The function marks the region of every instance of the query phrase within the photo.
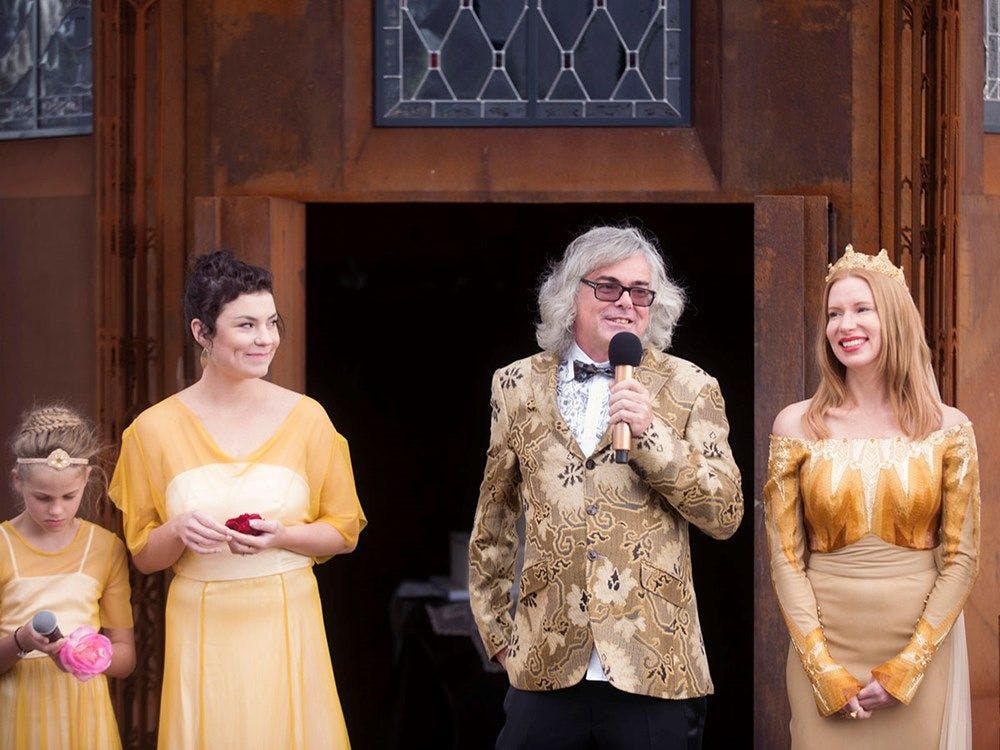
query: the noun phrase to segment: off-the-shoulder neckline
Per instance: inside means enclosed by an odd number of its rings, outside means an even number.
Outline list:
[[[924,438],[917,440],[905,435],[877,437],[832,437],[813,439],[790,436],[778,435],[771,433],[770,438],[772,440],[797,442],[806,445],[814,445],[826,443],[851,442],[878,442],[882,441],[893,442],[898,441],[916,443],[927,441],[937,436],[943,437],[953,432],[957,433],[964,428],[973,426],[971,420],[966,420],[946,428],[941,428],[930,433]]]

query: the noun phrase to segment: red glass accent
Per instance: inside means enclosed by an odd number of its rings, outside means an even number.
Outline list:
[[[439,52],[430,52],[429,58],[429,67],[432,69],[437,69],[439,66]]]

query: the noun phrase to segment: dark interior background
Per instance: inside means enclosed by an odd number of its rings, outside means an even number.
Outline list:
[[[628,221],[658,236],[672,274],[686,289],[690,298],[670,351],[694,362],[718,378],[727,402],[732,447],[742,471],[747,510],[735,538],[720,543],[692,530],[695,587],[716,694],[710,700],[704,748],[740,746],[752,737],[753,572],[752,549],[753,332],[753,210],[751,205],[443,204],[315,204],[307,212],[307,391],[326,407],[334,423],[349,441],[358,491],[370,523],[355,552],[317,568],[335,674],[353,745],[361,749],[394,746],[401,675],[394,667],[390,599],[400,581],[449,574],[449,532],[471,529],[488,439],[490,378],[495,369],[538,350],[534,337],[536,286],[547,262],[559,256],[572,238],[593,225]],[[447,712],[407,727],[406,747],[440,747],[450,731]],[[499,700],[484,696],[474,719],[488,736],[503,718]],[[424,673],[422,689],[435,691],[435,674]],[[498,674],[481,677],[495,687]]]

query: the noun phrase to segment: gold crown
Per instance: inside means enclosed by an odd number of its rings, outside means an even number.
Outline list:
[[[905,276],[901,268],[894,265],[890,260],[884,247],[876,256],[861,252],[855,252],[852,245],[847,244],[843,255],[834,263],[828,265],[828,273],[824,280],[828,284],[832,277],[839,272],[847,270],[860,269],[879,273],[898,282],[907,288]]]

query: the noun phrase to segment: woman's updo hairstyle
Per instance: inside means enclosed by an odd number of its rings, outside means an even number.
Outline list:
[[[273,284],[270,270],[246,263],[236,258],[228,251],[217,251],[193,258],[184,293],[184,310],[188,328],[194,319],[201,321],[203,334],[210,339],[216,331],[215,323],[223,307],[243,294],[253,294],[263,292],[273,293]]]
[[[92,423],[74,409],[62,404],[55,403],[34,407],[23,413],[20,423],[10,440],[10,446],[15,462],[15,469],[23,481],[34,467],[45,464],[16,464],[17,459],[45,459],[56,449],[62,449],[71,458],[88,460],[90,465],[97,470],[90,473],[84,496],[84,507],[92,509],[95,498],[100,497],[106,488],[106,477],[103,468],[95,461],[102,449],[97,432]],[[73,465],[61,471],[81,470],[87,467]]]

